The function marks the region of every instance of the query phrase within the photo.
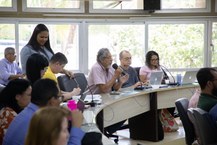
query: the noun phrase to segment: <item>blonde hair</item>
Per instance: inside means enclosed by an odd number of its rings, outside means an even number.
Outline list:
[[[25,145],[56,145],[59,134],[60,136],[62,122],[65,117],[68,118],[70,113],[70,111],[63,108],[57,107],[44,107],[36,112],[33,116],[31,120],[26,138],[25,143]]]

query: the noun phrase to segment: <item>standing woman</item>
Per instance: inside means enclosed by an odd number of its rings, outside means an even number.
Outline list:
[[[148,82],[150,78],[151,72],[160,71],[161,71],[160,66],[159,60],[159,56],[157,52],[153,51],[149,51],[148,53],[147,51],[146,58],[145,66],[141,67],[139,74],[140,76],[140,80],[145,83],[147,83]]]
[[[0,94],[0,144],[2,144],[3,138],[7,130],[7,129],[12,121],[17,115],[19,113],[30,103],[31,97],[31,93],[32,89],[30,84],[29,81],[28,81],[24,79],[14,79],[16,80],[11,80],[8,84],[2,91]]]
[[[38,53],[44,56],[49,61],[53,55],[54,53],[50,45],[49,32],[48,28],[43,24],[38,24],[35,28],[29,41],[21,50],[20,54],[21,58],[21,62],[22,68],[23,73],[26,73],[26,64],[28,57],[35,53]],[[73,73],[69,71],[65,70],[64,69],[62,73],[63,73],[71,77],[72,75],[73,77]]]

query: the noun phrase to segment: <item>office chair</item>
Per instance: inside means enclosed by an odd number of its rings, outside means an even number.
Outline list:
[[[135,70],[137,74],[138,78],[139,79],[140,79],[139,74],[140,68],[142,67],[134,67]]]
[[[189,101],[187,98],[181,98],[177,100],[176,99],[175,104],[176,106],[181,120],[184,128],[185,134],[185,141],[187,145],[191,145],[195,140],[196,137],[195,134],[193,125],[189,119],[188,114],[187,116],[187,112]]]
[[[79,87],[80,87],[81,91],[80,94],[81,94],[86,90],[88,85],[87,80],[84,74],[82,73],[74,73],[74,77],[71,79],[66,75],[62,75],[57,78],[59,86],[62,91],[71,92],[74,88]]]
[[[203,145],[217,145],[217,136],[216,138],[217,132],[217,127],[216,125],[209,114],[209,113],[199,108],[193,108],[193,114],[195,118],[196,126],[199,131],[198,133],[200,141],[201,141],[200,144]]]

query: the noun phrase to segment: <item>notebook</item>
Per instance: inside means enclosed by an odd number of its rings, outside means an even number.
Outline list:
[[[163,76],[163,72],[161,71],[157,71],[159,72],[152,72],[150,76],[150,80],[149,78],[150,82],[150,85],[160,85],[162,81]]]
[[[184,76],[182,80],[182,85],[189,84],[191,84],[197,82],[196,75],[198,71],[186,71]]]

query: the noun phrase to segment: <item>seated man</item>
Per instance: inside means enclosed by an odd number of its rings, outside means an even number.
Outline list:
[[[10,125],[3,140],[3,145],[24,145],[25,137],[26,137],[30,121],[35,112],[40,108],[51,106],[54,106],[58,107],[60,103],[60,95],[59,90],[56,83],[52,80],[48,79],[41,79],[37,81],[33,84],[32,90],[31,97],[31,102],[24,110],[20,112]],[[83,116],[81,112],[77,110],[73,110],[75,111],[72,111],[72,119],[71,121],[72,125],[68,142],[68,145],[81,145],[81,141],[84,136],[85,133],[80,128],[83,121]]]
[[[7,47],[4,52],[4,54],[5,58],[1,59],[0,62],[0,84],[5,85],[7,85],[9,81],[15,79],[19,78],[23,78],[24,76],[21,69],[15,61],[16,58],[15,49],[11,47]]]
[[[51,57],[50,63],[49,61],[49,65],[43,77],[41,78],[48,78],[53,80],[58,84],[57,78],[55,74],[57,74],[63,71],[63,69],[68,62],[68,61],[64,54],[63,54],[59,52],[55,54]],[[63,100],[65,101],[73,98],[72,97],[72,96],[76,96],[76,95],[80,94],[80,90],[82,89],[79,88],[74,88],[73,91],[69,92],[67,92],[61,91],[63,95]]]
[[[209,112],[212,107],[217,104],[217,71],[215,69],[211,68],[202,68],[198,71],[197,76],[196,76],[201,89],[201,93],[199,97],[198,106],[200,108],[208,112]]]
[[[108,93],[112,91],[113,88],[116,91],[118,91],[124,83],[128,80],[129,76],[130,75],[125,75],[123,76],[121,75],[122,71],[119,67],[115,70],[111,67],[112,61],[113,60],[110,52],[107,48],[103,48],[99,50],[97,56],[97,61],[92,67],[88,77],[88,84],[90,87],[90,91],[94,94]],[[123,125],[124,121],[122,121],[118,123],[105,128],[105,134],[109,133],[110,135],[120,128]],[[108,137],[110,136],[108,135],[107,135]]]
[[[138,86],[140,86],[144,84],[140,82],[139,83],[139,79],[135,70],[130,66],[132,61],[131,62],[132,57],[129,51],[124,50],[120,52],[119,57],[120,62],[120,66],[124,71],[124,72],[128,73],[129,77],[129,78],[122,86],[122,88],[130,87],[135,88]]]
[[[113,69],[111,65],[113,60],[110,52],[107,48],[103,48],[99,50],[97,56],[97,61],[92,67],[88,76],[88,84],[90,88],[89,88],[93,94],[109,93],[110,92],[111,92],[113,88],[116,91],[120,89],[123,83],[125,83],[128,79],[129,76],[127,75],[121,76],[122,71],[119,67],[115,70]],[[116,80],[120,79],[119,80],[119,81]]]

